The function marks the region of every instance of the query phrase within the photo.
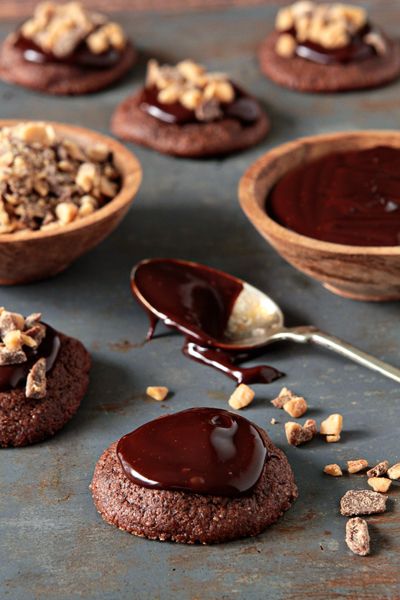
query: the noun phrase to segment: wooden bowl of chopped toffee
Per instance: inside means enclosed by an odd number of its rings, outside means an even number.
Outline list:
[[[67,268],[71,263],[105,239],[118,225],[127,212],[139,188],[142,176],[141,165],[134,155],[117,141],[88,129],[60,123],[30,121],[0,120],[0,284],[9,285],[25,283],[53,276]]]
[[[261,156],[243,175],[239,188],[240,203],[244,212],[257,230],[283,258],[296,268],[320,282],[329,290],[348,298],[371,301],[400,300],[400,186],[397,174],[400,168],[400,133],[396,131],[356,131],[306,137],[282,145]]]

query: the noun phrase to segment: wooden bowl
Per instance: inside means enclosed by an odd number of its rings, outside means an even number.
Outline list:
[[[127,212],[138,190],[142,176],[141,166],[136,157],[122,145],[113,139],[90,130],[66,124],[50,122],[58,135],[72,140],[83,146],[89,143],[102,143],[107,145],[114,154],[115,165],[122,175],[122,187],[117,196],[104,206],[90,215],[55,230],[43,231],[25,231],[8,234],[0,234],[0,285],[22,284],[50,277],[62,271],[78,258],[101,242],[115,229]],[[20,120],[0,120],[0,127],[17,125]]]
[[[298,166],[330,153],[358,149],[365,149],[381,145],[385,145],[400,148],[400,131],[364,131],[362,132],[346,132],[302,138],[280,146],[268,152],[256,161],[244,174],[239,184],[239,194],[241,206],[247,216],[258,231],[277,251],[280,255],[296,268],[319,281],[329,290],[342,296],[359,300],[379,301],[400,299],[400,246],[373,247],[353,246],[326,242],[301,235],[280,225],[267,215],[264,208],[266,198],[274,184],[288,171]]]

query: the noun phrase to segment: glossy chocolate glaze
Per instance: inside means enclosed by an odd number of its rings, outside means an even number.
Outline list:
[[[46,52],[31,40],[26,38],[19,33],[13,47],[20,51],[26,61],[38,64],[44,64],[57,63],[93,69],[104,69],[113,67],[118,63],[121,57],[121,53],[111,48],[106,52],[99,54],[95,54],[90,51],[84,40],[70,55],[62,58],[58,58],[50,52]]]
[[[239,383],[269,383],[283,375],[274,368],[264,365],[248,368],[241,367],[238,362],[250,359],[252,355],[245,356],[240,352],[217,349],[226,342],[232,343],[226,336],[227,325],[235,302],[243,288],[242,283],[235,278],[206,266],[172,259],[153,259],[139,264],[133,272],[131,281],[133,294],[145,309],[150,318],[150,327],[147,339],[153,338],[158,318],[168,326],[177,329],[187,337],[183,349],[185,355],[199,362],[218,369]]]
[[[60,346],[60,339],[56,331],[46,324],[46,336],[36,350],[24,347],[28,360],[24,363],[12,365],[4,365],[0,366],[0,391],[6,391],[17,387],[25,383],[28,373],[36,361],[40,358],[46,358],[46,371],[48,372],[53,368],[59,352]]]
[[[306,236],[324,241],[357,246],[396,246],[400,244],[400,149],[382,146],[374,148],[331,154],[290,171],[277,182],[266,202],[266,210],[273,219],[284,226]]]
[[[120,439],[117,446],[117,454],[122,467],[128,478],[136,484],[149,488],[221,496],[233,497],[250,493],[259,480],[268,456],[266,448],[257,427],[245,418],[225,410],[210,408],[194,408],[161,417],[146,424]]]
[[[201,123],[205,122],[197,119],[195,112],[186,108],[179,102],[168,104],[160,103],[157,98],[159,89],[155,86],[143,88],[140,102],[140,106],[143,111],[164,122],[172,124],[182,124],[194,122]],[[237,86],[232,84],[235,90],[235,99],[230,103],[224,103],[220,105],[222,114],[220,118],[233,118],[241,121],[244,125],[253,123],[259,119],[261,115],[261,109],[258,101],[247,94]]]
[[[334,64],[344,64],[364,60],[376,56],[376,51],[372,46],[364,42],[364,36],[372,31],[370,25],[366,25],[362,30],[353,35],[350,43],[346,46],[340,48],[328,49],[322,46],[309,41],[303,42],[297,41],[296,51],[296,55],[307,60],[325,65]],[[287,32],[296,37],[296,31],[293,29]]]

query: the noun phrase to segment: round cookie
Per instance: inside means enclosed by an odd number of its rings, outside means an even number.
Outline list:
[[[21,52],[13,45],[17,35],[13,33],[6,38],[0,50],[0,78],[9,82],[38,91],[56,95],[81,95],[96,92],[109,86],[124,76],[137,60],[137,53],[132,44],[128,42],[117,64],[111,67],[103,69],[85,68],[76,65],[57,63],[38,64],[26,61]]]
[[[380,87],[396,79],[400,74],[400,43],[383,36],[387,46],[387,54],[380,56],[375,56],[346,64],[328,65],[319,64],[297,56],[286,58],[278,55],[275,50],[277,40],[279,36],[279,32],[273,31],[262,43],[259,50],[259,61],[262,72],[273,81],[282,86],[304,92],[337,92]]]
[[[61,344],[57,359],[52,369],[47,375],[47,391],[44,399],[27,399],[23,387],[0,393],[0,447],[24,446],[39,442],[52,436],[70,420],[77,410],[86,392],[89,380],[90,356],[80,341],[59,333]]]
[[[259,534],[269,525],[275,522],[291,505],[297,496],[297,490],[291,468],[283,452],[276,448],[265,432],[258,427],[270,457],[266,462],[259,480],[250,494],[238,497],[226,497],[146,488],[135,484],[125,475],[116,453],[117,443],[111,444],[97,462],[91,486],[94,503],[99,513],[106,522],[135,535],[163,541],[169,540],[182,543],[197,543],[208,544],[219,543]]]
[[[119,137],[146,146],[163,153],[180,157],[197,158],[224,155],[240,151],[257,144],[265,137],[270,127],[269,120],[264,111],[255,123],[243,125],[239,120],[232,118],[224,118],[218,121],[199,123],[172,124],[166,123],[144,112],[140,107],[141,91],[123,101],[117,108],[112,118],[111,127],[113,133]]]

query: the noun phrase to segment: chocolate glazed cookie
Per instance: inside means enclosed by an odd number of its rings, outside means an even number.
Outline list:
[[[107,68],[92,68],[59,62],[36,63],[25,60],[23,54],[15,45],[17,34],[12,33],[8,36],[4,42],[0,52],[0,77],[6,81],[42,92],[57,95],[78,95],[96,92],[111,85],[125,75],[137,60],[137,53],[132,44],[128,41],[119,59],[114,65]]]
[[[275,447],[264,431],[258,428],[268,453],[261,475],[251,493],[235,497],[229,497],[162,489],[150,489],[133,483],[126,475],[117,456],[117,443],[113,443],[101,456],[96,466],[91,486],[95,507],[106,522],[135,535],[163,541],[169,540],[184,543],[213,544],[259,534],[269,525],[275,522],[291,505],[297,496],[297,490],[291,468],[283,452]]]
[[[400,75],[400,43],[383,36],[387,50],[383,56],[375,55],[365,59],[344,64],[334,64],[324,65],[296,56],[286,58],[278,55],[275,49],[279,34],[278,32],[272,32],[261,45],[259,51],[259,61],[262,72],[273,81],[282,86],[305,92],[336,92],[379,87],[392,81]]]
[[[27,398],[23,386],[0,392],[0,447],[19,446],[24,446],[39,442],[52,436],[70,420],[77,410],[86,392],[89,380],[90,356],[79,340],[58,333],[61,342],[58,356],[52,369],[47,375],[47,389],[45,397],[41,399]]]

